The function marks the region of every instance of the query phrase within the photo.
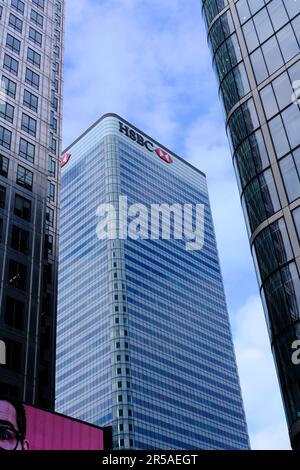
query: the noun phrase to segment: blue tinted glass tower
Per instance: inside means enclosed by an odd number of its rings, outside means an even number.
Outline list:
[[[113,426],[113,447],[143,449],[249,449],[249,443],[222,281],[208,196],[205,175],[116,115],[105,115],[67,149],[62,160],[61,232],[57,337],[57,410],[95,424]],[[199,212],[205,231],[198,250],[188,245],[184,239],[148,237],[149,214],[140,213],[139,223],[134,223],[140,238],[134,239],[133,225],[126,228],[122,214],[125,204],[129,221],[132,209],[164,204],[169,207],[196,203],[205,210]],[[108,236],[101,239],[103,204],[116,209],[116,218],[109,212],[107,227]],[[176,223],[175,214],[165,213],[160,215],[159,224],[168,214],[171,227],[175,234]],[[193,209],[193,223],[197,222],[196,213]]]

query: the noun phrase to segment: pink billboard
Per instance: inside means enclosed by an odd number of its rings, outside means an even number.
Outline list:
[[[106,433],[109,433],[109,429],[101,428],[55,413],[45,411],[31,406],[0,398],[0,449],[9,450],[104,450]]]

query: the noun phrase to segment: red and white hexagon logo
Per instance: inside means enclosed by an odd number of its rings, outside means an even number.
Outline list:
[[[60,160],[60,165],[62,169],[69,161],[71,157],[71,154],[68,153],[68,154],[63,155]]]
[[[169,164],[173,163],[173,159],[172,159],[171,155],[164,150],[160,148],[157,148],[155,151],[158,156],[163,160]]]

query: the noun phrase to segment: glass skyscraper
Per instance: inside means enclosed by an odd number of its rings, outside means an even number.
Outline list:
[[[158,449],[249,449],[249,443],[213,227],[205,175],[118,116],[110,114],[102,117],[67,149],[63,158],[57,338],[56,410],[98,425],[113,425],[113,448]],[[204,236],[196,249],[179,236],[149,238],[150,228],[148,207],[162,204],[171,211],[161,212],[158,226],[151,220],[151,234],[168,219],[174,236],[181,205],[190,204],[190,222],[204,224]],[[115,214],[108,212],[107,238],[101,236],[104,203],[115,209]],[[121,215],[124,205],[128,208],[128,237]],[[140,214],[139,223],[131,216],[137,209]],[[196,202],[201,209],[199,220],[194,206]],[[177,204],[179,212],[170,210],[173,204]]]
[[[298,358],[293,359],[300,337],[300,282],[299,278],[300,262],[300,43],[300,0],[240,0],[236,1],[220,0],[203,0],[203,11],[208,31],[208,42],[213,55],[213,66],[220,84],[220,94],[225,110],[227,131],[240,190],[241,199],[247,223],[252,253],[255,261],[270,338],[283,398],[292,446],[300,449],[300,366]]]
[[[61,142],[61,133],[64,0],[7,0],[0,2],[0,221],[0,339],[5,342],[7,364],[1,367],[0,393],[46,408],[54,408],[55,317],[57,300],[58,218],[59,175],[58,171]]]

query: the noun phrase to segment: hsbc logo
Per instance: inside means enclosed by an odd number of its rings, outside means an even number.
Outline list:
[[[155,151],[156,154],[163,160],[168,163],[172,163],[173,161],[171,155],[166,152],[165,150],[158,148]]]
[[[62,169],[69,161],[71,157],[71,154],[66,154],[62,156],[60,160],[60,165]]]
[[[119,131],[135,142],[141,146],[146,148],[149,152],[154,153],[160,158],[164,161],[169,164],[173,163],[173,161],[172,157],[169,153],[164,150],[160,148],[155,148],[154,144],[151,141],[147,140],[141,135],[135,131],[131,129],[126,125],[119,121]]]

